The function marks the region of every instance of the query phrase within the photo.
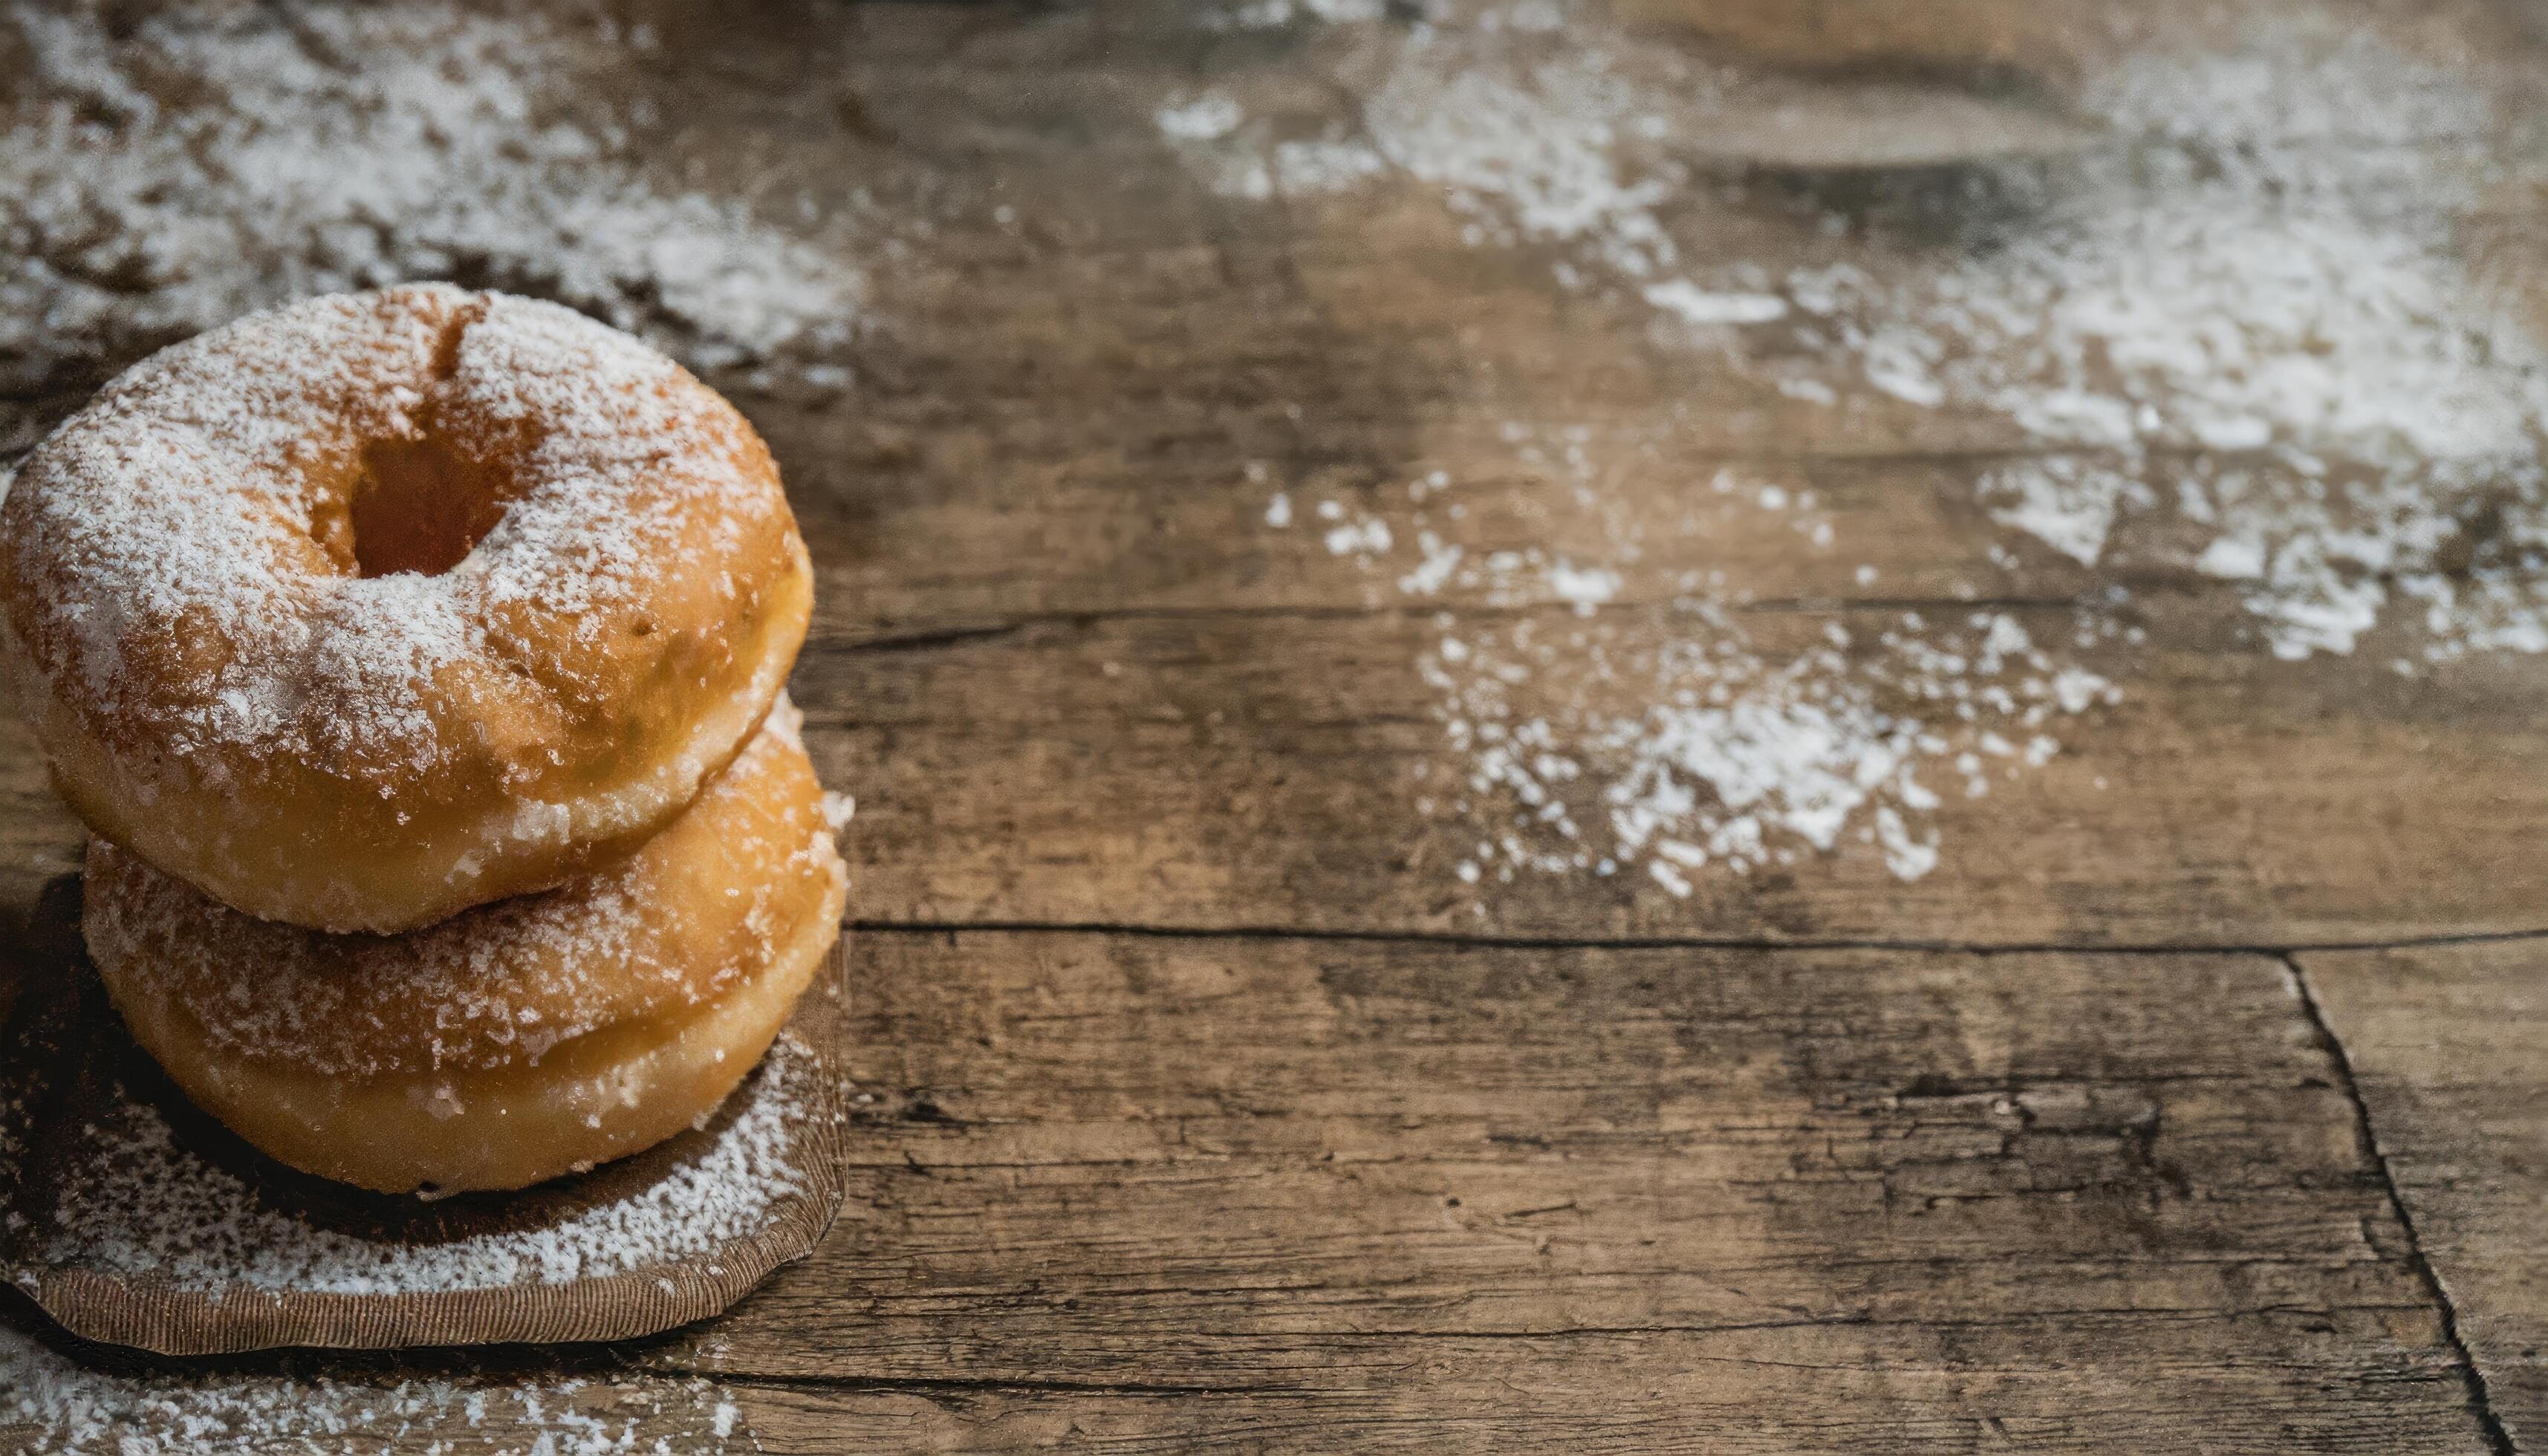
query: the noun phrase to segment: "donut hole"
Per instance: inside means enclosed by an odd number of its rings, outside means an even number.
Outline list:
[[[381,438],[364,442],[347,503],[347,523],[355,573],[364,579],[408,572],[430,576],[448,573],[499,523],[513,492],[502,474],[470,457],[446,434],[427,428],[413,436]]]

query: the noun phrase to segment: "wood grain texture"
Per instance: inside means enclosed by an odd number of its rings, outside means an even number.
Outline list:
[[[2382,1156],[2423,1253],[2456,1314],[2457,1329],[2485,1378],[2491,1404],[2512,1445],[2529,1450],[2548,1442],[2548,1283],[2539,1252],[2548,1222],[2548,1061],[2540,1051],[2548,1033],[2548,943],[2532,941],[2373,953],[2308,954],[2299,959],[2331,1033],[2341,1042]]]
[[[869,936],[859,1007],[862,1165],[838,1235],[720,1323],[652,1353],[656,1365],[734,1379],[906,1390],[989,1413],[979,1439],[1021,1443],[1059,1410],[1130,1439],[1285,1441],[1315,1427],[1374,1445],[1435,1446],[1447,1438],[1747,1449],[2098,1448],[2124,1428],[2154,1445],[2348,1444],[2374,1428],[2393,1449],[2477,1450],[2477,1422],[2317,1031],[2271,957],[1461,949],[1261,939],[970,933]]]
[[[1447,810],[1468,772],[1445,745],[1438,700],[1411,668],[1442,630],[1431,616],[1140,616],[1053,622],[878,652],[814,645],[796,679],[820,772],[863,795],[862,914],[880,922],[1045,922],[1582,938],[2268,946],[2525,928],[2548,900],[2542,861],[2518,849],[2548,811],[2548,749],[2531,729],[2528,666],[2475,668],[2446,687],[2405,683],[2375,665],[2330,665],[2296,679],[2237,651],[2144,654],[2123,704],[2093,707],[2071,753],[1981,799],[1950,798],[1936,816],[1948,852],[1937,870],[1907,885],[1859,843],[1749,876],[1703,877],[1684,901],[1641,875],[1530,875],[1473,894],[1453,873],[1481,834],[1470,822],[1415,811],[1428,795]],[[1592,624],[1550,609],[1537,622],[1630,652],[1690,628],[1670,609],[1609,608]],[[1829,621],[1871,639],[1887,613],[1768,612],[1746,622],[1757,641],[1807,651]],[[2066,608],[2015,613],[2047,635],[2067,627]]]

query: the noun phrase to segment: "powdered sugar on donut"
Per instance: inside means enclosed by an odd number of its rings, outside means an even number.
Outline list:
[[[456,370],[444,390],[453,412],[538,439],[521,467],[542,486],[512,502],[485,543],[485,591],[491,602],[535,604],[544,612],[592,623],[595,610],[633,598],[683,544],[678,522],[625,513],[623,500],[629,481],[680,482],[693,498],[748,511],[756,495],[736,473],[715,470],[727,452],[716,427],[668,394],[679,368],[649,348],[560,307],[528,306],[496,309],[461,332]],[[739,546],[739,516],[712,509],[706,515],[710,545]]]
[[[136,365],[30,457],[6,504],[15,622],[53,687],[108,739],[150,746],[217,784],[244,764],[284,757],[393,792],[453,764],[481,720],[508,711],[525,722],[591,716],[612,689],[610,662],[592,657],[595,638],[644,615],[650,594],[718,580],[721,558],[785,516],[761,448],[739,416],[638,341],[553,305],[428,286],[316,300],[201,336]],[[370,441],[415,437],[432,424],[515,455],[507,463],[523,486],[493,530],[450,572],[363,577],[325,538]]]
[[[184,1008],[222,1054],[278,1061],[324,1076],[355,1078],[538,1063],[552,1047],[603,1029],[675,1014],[720,996],[765,967],[846,873],[795,729],[799,712],[782,697],[766,727],[674,827],[628,862],[544,893],[500,901],[394,939],[328,935],[242,915],[104,842],[92,847],[85,929],[92,952],[121,989]]]

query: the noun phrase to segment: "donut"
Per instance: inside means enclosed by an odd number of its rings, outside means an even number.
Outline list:
[[[622,863],[540,894],[496,902],[401,937],[333,934],[257,919],[228,907],[106,840],[89,843],[81,926],[100,976],[135,1037],[191,1099],[267,1154],[305,1171],[382,1192],[496,1190],[525,1186],[647,1147],[707,1116],[762,1056],[836,939],[848,880],[791,707],[782,700],[751,744],[670,826]]]
[[[682,810],[759,725],[785,681],[810,615],[811,568],[767,447],[735,409],[682,368],[626,335],[548,303],[430,284],[316,299],[247,318],[160,351],[121,375],[29,455],[0,507],[0,596],[55,786],[100,836],[249,914],[333,931],[400,932],[501,896],[541,890],[626,855]]]

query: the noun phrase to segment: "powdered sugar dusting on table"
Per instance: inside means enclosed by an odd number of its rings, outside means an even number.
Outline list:
[[[1517,872],[1643,872],[1677,897],[1691,892],[1687,872],[1712,865],[1742,873],[1835,848],[1847,838],[1868,847],[1898,878],[1919,879],[1937,864],[1938,837],[1927,821],[1945,793],[1973,798],[2061,751],[2048,730],[2121,693],[2087,669],[2059,665],[2010,613],[1978,610],[1933,624],[1917,613],[1879,614],[1858,634],[1834,623],[1817,641],[1765,646],[1725,603],[1694,595],[1672,602],[1658,631],[1620,630],[1610,623],[1479,625],[1447,620],[1417,670],[1438,692],[1455,770],[1446,782],[1427,776],[1425,808],[1481,831],[1456,864],[1464,881],[1511,880]],[[2080,613],[2078,632],[2093,639],[2105,631],[2095,613]]]
[[[720,1451],[747,1435],[730,1393],[704,1378],[543,1379],[523,1382],[445,1377],[397,1379],[205,1371],[119,1371],[86,1365],[10,1328],[0,1327],[0,1442],[32,1435],[35,1449],[71,1456],[263,1452],[286,1448],[351,1453],[414,1450],[542,1456],[590,1456],[628,1451]]]
[[[1162,96],[1155,126],[1202,181],[1231,199],[1317,201],[1393,189],[1439,201],[1469,245],[1546,257],[1559,288],[1648,312],[1648,333],[1816,409],[1928,412],[2007,458],[1971,475],[1976,502],[2013,542],[2107,576],[2119,561],[2230,584],[2259,649],[2282,658],[2353,651],[2376,633],[2409,673],[2475,651],[2548,651],[2548,352],[2466,259],[2494,178],[2480,152],[2497,119],[2452,58],[2412,54],[2352,21],[2259,11],[2244,34],[2144,35],[2084,67],[2065,116],[1949,97],[1997,131],[1957,153],[1968,183],[1948,224],[1828,203],[1819,257],[1743,257],[1686,221],[1725,208],[1799,206],[1744,189],[1751,161],[1787,166],[1763,130],[1892,159],[1901,139],[1850,125],[1848,87],[1775,74],[1617,30],[1589,6],[1425,4],[1413,23],[1259,7],[1217,12],[1208,27],[1320,27],[1319,51],[1353,104],[1322,119],[1297,89],[1254,91],[1247,70]],[[1835,601],[1828,643],[1771,642],[1738,583],[1641,568],[1637,535],[1609,529],[1609,559],[1467,543],[1439,497],[1401,518],[1355,517],[1347,551],[1408,597],[1567,604],[1580,622],[1482,622],[1451,612],[1415,667],[1439,695],[1452,773],[1419,772],[1415,806],[1468,842],[1452,867],[1473,886],[1528,871],[1637,873],[1679,895],[1701,867],[1742,870],[1864,840],[1906,879],[1938,862],[1926,817],[1944,793],[1976,794],[2060,753],[2061,724],[2127,698],[2138,634],[2124,588],[2103,580],[2064,612],[1868,611]],[[1509,427],[1524,467],[1573,475],[1577,509],[1605,524],[1621,510],[1605,485],[1620,431],[1525,420]],[[1821,551],[1850,549],[1773,478],[1761,508],[1793,514]],[[1296,482],[1250,480],[1276,489],[1266,519],[1289,518]]]
[[[180,1287],[375,1295],[564,1283],[638,1271],[701,1257],[766,1227],[774,1208],[809,1191],[808,1175],[794,1162],[794,1126],[818,1100],[814,1079],[825,1075],[809,1048],[783,1033],[755,1076],[738,1091],[739,1105],[703,1147],[641,1190],[595,1204],[537,1229],[470,1234],[435,1244],[365,1238],[315,1226],[185,1147],[153,1106],[124,1094],[92,1124],[91,1176],[64,1190],[44,1258],[123,1275],[163,1275]]]
[[[1504,431],[1525,466],[1577,481],[1619,568],[1590,568],[1537,547],[1471,554],[1439,541],[1433,528],[1463,519],[1462,483],[1440,470],[1409,484],[1418,560],[1395,582],[1406,599],[1457,592],[1498,607],[1562,604],[1564,616],[1436,613],[1414,671],[1433,693],[1449,756],[1413,766],[1414,807],[1458,847],[1450,867],[1483,915],[1489,889],[1526,874],[1635,875],[1675,897],[1690,896],[1700,870],[1746,873],[1856,846],[1905,881],[1925,876],[1939,862],[1934,814],[1947,796],[1976,799],[2058,756],[2064,727],[2122,702],[2124,690],[2073,654],[2135,645],[2141,635],[2103,598],[2059,609],[1861,610],[1809,630],[1795,613],[1757,614],[1720,574],[1662,573],[1660,600],[1620,602],[1624,579],[1640,576],[1640,524],[1594,486],[1603,474],[1587,428],[1547,434],[1516,425]],[[1721,509],[1786,519],[1811,543],[1832,536],[1817,496],[1722,472],[1702,490]],[[1386,545],[1362,558],[1386,579]]]
[[[1481,246],[1549,241],[1573,247],[1559,274],[1571,287],[1621,287],[1748,357],[1800,399],[1873,393],[1922,408],[1995,410],[2056,454],[2007,466],[1980,483],[1995,517],[2069,557],[2097,563],[2121,518],[2148,512],[2202,540],[2187,563],[2239,584],[2269,647],[2285,657],[2345,650],[2399,605],[2425,627],[2428,661],[2486,647],[2548,651],[2548,604],[2537,586],[2548,536],[2548,488],[2536,458],[2548,420],[2548,355],[2502,296],[2468,271],[2464,232],[2485,200],[2485,168],[2469,154],[2490,111],[2448,67],[2324,19],[2265,19],[2230,53],[2148,42],[2088,78],[2076,103],[2113,140],[2069,158],[2044,183],[2013,167],[2004,180],[2041,210],[1992,246],[1880,276],[1853,265],[1773,269],[1750,259],[1692,256],[1663,222],[1667,207],[1705,206],[1698,176],[1674,150],[1704,144],[1716,95],[1745,84],[1740,71],[1679,60],[1542,5],[1509,5],[1412,31],[1368,28],[1371,58],[1385,67],[1359,119],[1322,139],[1372,154],[1370,168],[1289,168],[1299,140],[1278,140],[1214,92],[1185,96],[1161,115],[1162,131],[1216,186],[1239,196],[1329,192],[1403,174],[1439,191]]]
[[[2090,88],[2085,102],[2141,146],[2127,159],[2099,155],[2012,247],[1948,272],[1923,291],[1844,277],[1823,279],[1827,327],[1896,366],[1894,391],[1996,409],[2059,454],[2003,469],[1986,487],[1997,517],[2090,564],[2134,514],[2152,516],[2192,537],[2195,569],[2236,584],[2271,650],[2286,658],[2347,651],[2393,614],[2424,628],[2416,652],[2431,662],[2487,647],[2548,648],[2548,597],[2540,593],[2548,505],[2538,454],[2548,423],[2548,353],[2502,298],[2469,274],[2457,234],[2481,200],[2477,162],[2460,154],[2488,123],[2486,107],[2444,67],[2400,53],[2357,31],[2267,31],[2236,55],[2140,53]]]
[[[719,366],[845,338],[856,316],[862,281],[820,234],[783,232],[737,200],[661,188],[636,156],[631,135],[654,121],[649,103],[594,104],[620,88],[583,82],[617,75],[661,45],[650,27],[572,7],[489,15],[435,0],[349,9],[162,11],[144,15],[110,40],[114,18],[93,8],[10,4],[0,20],[26,42],[0,166],[14,267],[0,274],[0,381],[15,392],[299,296],[472,272],[514,291],[546,294],[678,344],[692,361]]]

